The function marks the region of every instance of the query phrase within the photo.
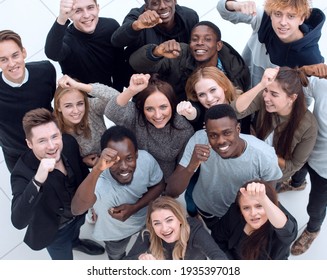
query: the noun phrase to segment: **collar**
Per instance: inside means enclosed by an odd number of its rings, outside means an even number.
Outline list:
[[[25,76],[21,84],[17,83],[11,81],[7,79],[6,78],[2,72],[2,78],[5,83],[12,87],[20,87],[28,81],[29,77],[29,73],[26,67],[25,68]]]

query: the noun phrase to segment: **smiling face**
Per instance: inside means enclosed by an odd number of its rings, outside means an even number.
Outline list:
[[[34,127],[31,130],[31,135],[30,139],[26,139],[27,145],[33,152],[36,158],[40,160],[46,158],[54,158],[58,162],[61,157],[61,152],[63,148],[62,136],[60,130],[54,122],[49,123],[45,124]]]
[[[76,0],[75,3],[75,12],[72,16],[71,19],[76,29],[82,32],[90,34],[93,33],[97,25],[99,18],[99,5],[96,4],[94,0]]]
[[[218,61],[218,51],[221,49],[222,45],[221,41],[217,41],[217,36],[211,28],[205,25],[201,25],[194,28],[191,33],[190,47],[191,53],[197,62],[202,63],[207,63],[212,66],[216,66]]]
[[[116,150],[120,159],[120,160],[111,167],[110,168],[110,172],[113,178],[119,183],[123,185],[129,184],[132,180],[136,167],[137,157],[138,155],[132,142],[129,138],[125,138],[121,141],[115,142],[113,141],[109,141],[107,147]]]
[[[201,78],[196,84],[195,83],[194,89],[196,93],[198,101],[207,109],[215,105],[220,104],[227,103],[225,98],[225,94],[223,88],[218,85],[217,82],[212,79]]]
[[[286,116],[290,114],[292,110],[293,103],[297,96],[296,94],[289,96],[286,93],[276,81],[272,83],[265,89],[263,93],[263,97],[265,104],[265,108],[267,112],[272,113],[276,112],[277,114],[282,116]]]
[[[144,114],[148,122],[149,122],[157,128],[159,129],[165,127],[167,123],[168,123],[172,116],[172,108],[168,99],[162,92],[157,91],[148,96],[149,97],[145,100],[144,107]]]
[[[148,0],[146,6],[146,10],[151,10],[156,11],[162,20],[161,26],[162,25],[166,26],[169,29],[173,27],[174,25],[174,18],[175,12],[176,0]]]
[[[251,232],[258,229],[264,224],[266,223],[268,219],[265,211],[261,204],[256,200],[241,195],[239,199],[239,204],[241,212],[247,224],[246,226],[247,230],[247,232]]]
[[[84,97],[82,93],[76,89],[72,89],[70,90],[65,92],[62,96],[59,101],[59,106],[58,110],[62,115],[64,121],[66,125],[71,126],[73,126],[80,123],[85,113],[85,102]]]
[[[272,26],[274,31],[281,41],[285,43],[290,43],[298,40],[303,37],[303,33],[300,31],[299,26],[303,24],[304,16],[298,15],[294,8],[287,8],[283,10],[273,11],[270,17],[271,17]]]
[[[240,131],[240,124],[236,122],[236,120],[231,119],[228,117],[224,117],[219,119],[209,119],[206,124],[206,131],[207,135],[210,145],[214,151],[220,155],[223,159],[233,158],[237,157],[241,155],[243,151],[245,146],[245,142],[239,137]]]
[[[151,218],[152,226],[157,236],[163,240],[168,243],[172,243],[175,242],[180,239],[181,233],[181,221],[179,221],[172,211],[167,209],[157,209],[151,213]]]
[[[21,49],[13,40],[5,40],[0,43],[0,68],[2,72],[6,79],[12,82],[19,84],[23,82],[25,75],[25,59],[27,55],[25,48]]]

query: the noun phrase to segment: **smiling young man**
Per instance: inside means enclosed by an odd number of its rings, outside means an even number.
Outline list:
[[[11,173],[21,154],[28,150],[22,125],[22,119],[25,113],[33,109],[41,107],[52,110],[51,104],[54,94],[56,86],[56,72],[54,67],[49,61],[25,62],[27,56],[27,52],[22,43],[21,37],[13,31],[9,30],[2,30],[0,33],[0,68],[2,71],[0,74],[0,145],[2,149],[7,167]]]
[[[167,180],[166,194],[172,196],[178,196],[184,191],[194,173],[201,165],[199,177],[193,191],[193,199],[197,207],[199,213],[203,218],[209,229],[213,228],[218,221],[226,212],[229,206],[235,199],[239,186],[250,180],[257,179],[268,181],[275,181],[282,177],[282,173],[278,165],[277,156],[273,148],[264,142],[251,135],[240,134],[240,125],[237,121],[236,114],[230,105],[224,104],[212,106],[206,113],[205,120],[205,130],[197,131],[189,141],[186,147],[182,158],[173,174]]]
[[[144,227],[145,223],[147,206],[149,202],[159,196],[164,189],[163,174],[156,160],[147,152],[143,150],[138,150],[136,138],[132,131],[122,126],[112,126],[103,135],[101,139],[101,147],[103,151],[99,160],[83,183],[81,184],[72,200],[72,212],[77,215],[82,213],[93,206],[95,212],[97,217],[93,234],[95,239],[101,241],[105,241],[105,246],[109,259],[118,260],[123,258],[126,253],[126,248],[132,235],[138,232]]]
[[[251,24],[253,32],[244,49],[242,55],[246,63],[249,67],[253,86],[260,82],[262,76],[265,69],[269,67],[282,66],[287,66],[292,68],[296,66],[300,67],[325,62],[320,52],[318,42],[321,36],[322,29],[325,19],[324,13],[320,9],[310,7],[310,1],[306,0],[265,0],[264,7],[264,11],[256,5],[255,1],[241,1],[219,0],[217,8],[222,18],[234,23],[244,23]]]
[[[130,63],[134,70],[140,73],[158,73],[165,77],[169,83],[173,86],[179,101],[186,100],[185,89],[186,81],[193,71],[198,67],[214,66],[222,70],[234,85],[245,91],[248,89],[250,82],[250,76],[249,71],[242,58],[228,43],[222,41],[220,29],[214,24],[208,21],[201,21],[194,26],[191,32],[190,40],[189,44],[181,43],[174,40],[170,40],[159,44],[149,44],[142,47],[131,55]]]
[[[47,36],[45,47],[45,53],[49,59],[59,62],[63,74],[66,74],[73,78],[85,83],[92,83],[99,82],[115,88],[119,91],[123,89],[123,83],[122,79],[123,69],[123,48],[116,48],[111,43],[111,37],[113,33],[119,26],[118,22],[111,18],[107,18],[99,17],[99,6],[96,0],[60,0],[60,13]]]
[[[73,259],[73,249],[92,255],[104,254],[104,248],[92,241],[79,239],[80,228],[86,219],[84,213],[73,215],[70,205],[73,196],[79,185],[89,173],[88,169],[81,159],[77,142],[72,136],[66,134],[62,135],[54,117],[51,112],[43,108],[28,111],[23,118],[23,127],[25,132],[27,145],[31,149],[20,157],[11,175],[11,183],[13,196],[12,203],[12,213],[11,217],[13,225],[18,229],[27,228],[24,241],[32,250],[40,250],[46,248],[52,259],[57,260],[68,260]]]

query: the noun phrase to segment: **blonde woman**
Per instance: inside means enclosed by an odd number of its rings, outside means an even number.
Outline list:
[[[146,229],[140,233],[132,248],[126,258],[129,259],[152,260],[179,260],[212,259],[227,259],[225,255],[197,218],[186,217],[186,212],[184,208],[179,202],[172,198],[167,196],[161,196],[153,201],[148,207],[146,222]]]

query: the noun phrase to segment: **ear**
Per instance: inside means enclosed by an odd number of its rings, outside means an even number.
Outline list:
[[[236,129],[236,130],[238,133],[239,135],[241,131],[241,126],[239,122],[237,122]]]
[[[216,45],[216,48],[218,52],[222,49],[223,45],[223,42],[222,41],[218,41]]]
[[[25,48],[22,49],[23,58],[26,59],[27,56],[27,52]]]
[[[297,94],[293,94],[289,97],[293,104],[293,101],[294,103],[297,98],[299,96]]]
[[[305,15],[304,15],[301,17],[301,21],[299,25],[302,25],[305,20]]]
[[[26,142],[28,147],[32,150],[33,146],[32,142],[27,139],[25,139]]]

